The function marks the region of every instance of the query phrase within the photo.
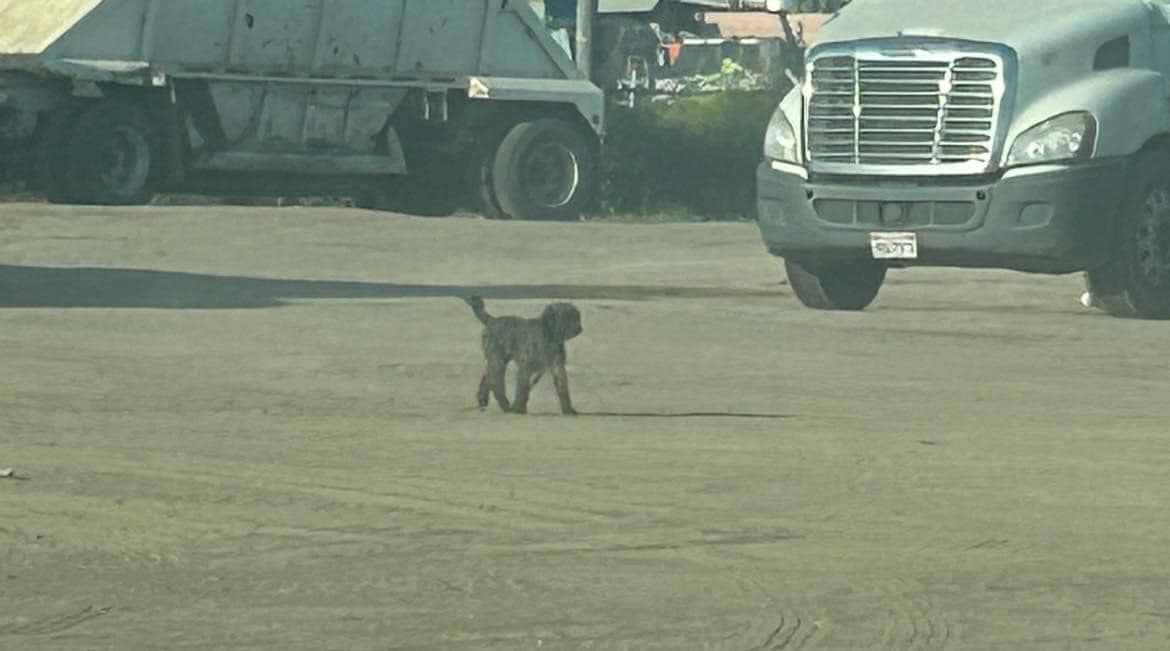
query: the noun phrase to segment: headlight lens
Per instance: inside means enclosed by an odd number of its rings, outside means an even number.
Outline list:
[[[764,154],[769,159],[792,163],[799,163],[798,145],[795,131],[791,123],[781,109],[777,108],[772,117],[767,128]]]
[[[1095,147],[1097,124],[1095,118],[1087,112],[1076,112],[1056,116],[1027,130],[1017,138],[1009,154],[1008,166],[1013,166],[1090,158]]]

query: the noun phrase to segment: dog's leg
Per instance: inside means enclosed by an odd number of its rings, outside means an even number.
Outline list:
[[[506,376],[507,362],[502,360],[495,360],[489,365],[488,378],[491,392],[495,397],[500,409],[505,412],[509,412],[512,408],[506,394]]]
[[[512,412],[518,414],[527,414],[527,405],[530,395],[532,385],[531,380],[533,376],[532,372],[523,366],[519,368],[516,381],[516,390],[515,399],[512,406]]]
[[[555,388],[563,415],[576,415],[579,413],[573,408],[569,390],[569,383],[567,373],[565,366],[557,364],[553,369],[552,374]]]
[[[485,370],[480,382],[477,394],[477,403],[480,409],[484,409],[489,406],[492,386],[490,372]]]

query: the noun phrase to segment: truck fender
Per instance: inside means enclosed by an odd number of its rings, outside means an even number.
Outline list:
[[[1016,138],[1029,129],[1048,119],[1067,112],[1089,111],[1098,121],[1098,134],[1094,157],[1099,158],[1132,156],[1158,135],[1170,133],[1170,99],[1165,78],[1155,71],[1138,69],[1112,69],[1095,73],[1074,83],[1060,87],[1036,99],[1017,111],[1010,130],[1003,155],[1005,161]]]

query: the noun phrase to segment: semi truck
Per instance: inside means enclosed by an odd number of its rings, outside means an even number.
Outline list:
[[[160,191],[239,194],[262,187],[285,193],[350,190],[370,202],[445,202],[464,193],[476,195],[496,213],[520,219],[573,219],[589,204],[595,192],[604,120],[604,93],[581,72],[564,44],[557,42],[527,0],[155,0],[0,0],[0,166],[58,203],[141,204]]]
[[[829,310],[864,310],[876,298],[890,268],[925,266],[1008,269],[1039,274],[1085,273],[1092,304],[1119,318],[1170,319],[1170,4],[1164,0],[986,0],[975,4],[962,0],[860,0],[845,7],[819,31],[816,45],[807,51],[802,83],[781,101],[769,125],[758,177],[759,228],[768,252],[783,258],[791,288],[804,306]]]

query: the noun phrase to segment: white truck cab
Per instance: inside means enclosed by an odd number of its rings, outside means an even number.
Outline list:
[[[1052,274],[1086,271],[1094,303],[1117,317],[1170,318],[1170,12],[1166,0],[985,0],[977,4],[961,0],[864,0],[850,4],[825,25],[807,56],[803,82],[782,101],[769,126],[764,161],[759,170],[759,227],[769,251],[784,258],[792,289],[807,307],[862,310],[874,300],[889,268],[911,266],[987,267]]]

